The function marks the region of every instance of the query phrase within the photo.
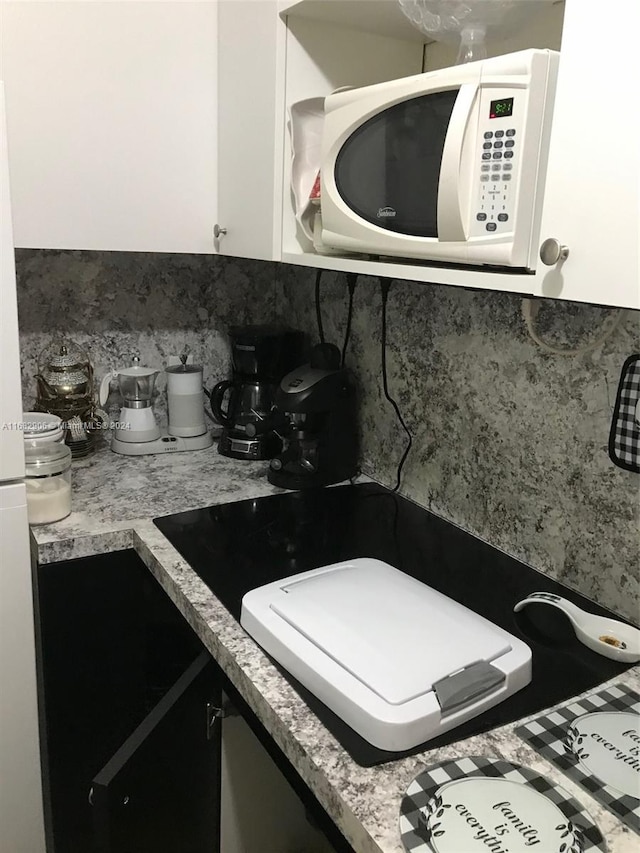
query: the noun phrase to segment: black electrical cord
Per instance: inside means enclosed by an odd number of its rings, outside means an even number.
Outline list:
[[[397,468],[396,479],[396,484],[392,491],[397,492],[400,486],[402,469],[412,446],[412,436],[404,420],[396,402],[391,396],[388,389],[387,367],[386,363],[387,309],[387,302],[389,290],[393,281],[380,278],[382,305],[381,338],[381,359],[383,390],[385,398],[390,402],[394,409],[398,420],[406,433],[408,438],[408,442]]]
[[[316,273],[315,286],[315,300],[316,314],[319,337],[322,344],[325,342],[321,313],[320,302],[320,284],[323,270],[319,268]]]
[[[350,337],[352,321],[355,288],[357,283],[358,277],[357,273],[347,273],[346,275],[348,290],[349,288],[349,299],[347,317],[344,341],[342,350],[341,365],[344,369],[345,363],[346,353]]]

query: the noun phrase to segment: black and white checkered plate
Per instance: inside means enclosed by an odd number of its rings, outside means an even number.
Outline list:
[[[407,853],[435,853],[428,841],[430,833],[425,817],[429,814],[429,804],[438,790],[451,781],[469,778],[501,778],[528,786],[551,801],[561,812],[581,837],[581,848],[584,853],[607,850],[602,834],[582,805],[560,786],[529,768],[502,760],[479,756],[474,756],[444,762],[431,766],[419,774],[409,786],[400,806],[400,829],[402,842]]]
[[[601,689],[586,697],[544,714],[517,728],[515,733],[571,779],[579,784],[598,801],[638,834],[640,834],[640,800],[622,793],[586,771],[568,746],[571,724],[578,718],[586,714],[600,712],[623,712],[640,713],[640,696],[628,687],[620,684]]]

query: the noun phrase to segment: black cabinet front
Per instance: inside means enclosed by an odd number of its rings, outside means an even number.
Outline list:
[[[220,727],[210,725],[214,708],[221,703],[221,683],[217,667],[155,580],[133,552],[125,552],[40,566],[37,573],[38,653],[48,845],[48,853],[215,853],[219,850],[220,756]]]
[[[227,679],[155,579],[133,551],[126,551],[40,566],[35,576],[37,652],[47,839],[47,853],[220,853],[221,793],[222,690],[226,693],[336,853],[354,853],[345,839],[245,701]],[[257,853],[280,853],[266,838]],[[277,819],[290,819],[285,810]]]
[[[221,706],[220,682],[208,652],[202,652],[185,673],[131,735],[93,780],[91,792],[96,853],[216,853],[219,849],[219,807],[221,727],[216,722],[215,709]]]

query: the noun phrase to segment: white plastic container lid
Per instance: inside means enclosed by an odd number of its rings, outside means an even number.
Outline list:
[[[27,478],[53,476],[61,474],[68,470],[71,464],[72,455],[70,448],[64,444],[53,442],[34,447],[25,447],[25,469]]]
[[[264,585],[246,593],[242,601],[241,625],[268,653],[367,741],[383,750],[398,751],[410,749],[474,717],[526,686],[531,681],[531,651],[520,639],[425,584],[376,559],[358,558],[309,571]]]
[[[23,435],[26,443],[34,445],[50,442],[60,442],[64,437],[64,429],[62,425],[62,420],[57,416],[49,413],[37,412],[25,412],[23,415]]]

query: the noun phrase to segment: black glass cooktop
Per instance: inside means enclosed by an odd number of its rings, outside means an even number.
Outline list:
[[[547,605],[531,605],[515,615],[512,607],[532,591],[554,592],[594,612],[609,616],[608,611],[409,501],[374,483],[306,490],[221,505],[155,519],[156,525],[239,622],[243,595],[252,588],[317,567],[358,557],[371,557],[385,561],[475,611],[525,641],[532,649],[533,680],[527,687],[481,715],[412,750],[400,753],[383,751],[366,742],[283,669],[278,667],[313,711],[359,764],[369,766],[453,742],[529,715],[597,685],[629,668],[592,652],[577,641],[565,615]],[[434,649],[424,649],[423,654],[434,654]]]

